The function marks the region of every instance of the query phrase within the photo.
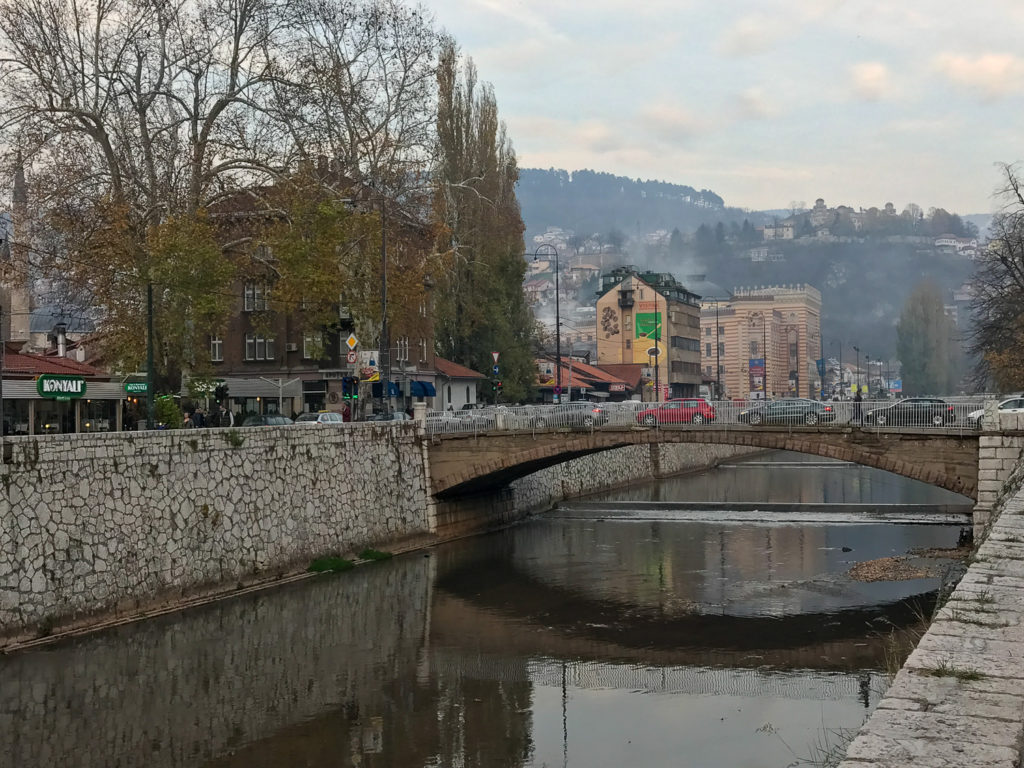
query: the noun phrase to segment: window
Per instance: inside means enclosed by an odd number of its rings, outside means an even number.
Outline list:
[[[623,331],[628,332],[632,330],[632,314],[628,313],[623,313]]]
[[[791,343],[789,346],[789,354],[791,358],[796,358],[798,355],[798,345],[795,343]]]
[[[274,339],[250,334],[247,334],[245,338],[244,359],[248,361],[259,360],[274,360]]]
[[[718,372],[719,374],[723,374],[725,373],[725,369],[724,365],[719,365],[718,368]]]
[[[711,337],[712,333],[712,328],[710,327],[706,327],[705,330],[705,336]]]
[[[466,396],[465,402],[467,403],[471,402],[470,395],[470,386],[468,385],[467,384],[466,389],[465,398]]]
[[[725,355],[725,346],[724,342],[719,342],[718,345],[718,354],[721,356]]]
[[[710,343],[706,343],[708,344],[705,344],[705,357],[711,357],[712,351],[712,346]]]
[[[323,341],[321,336],[315,335],[304,335],[303,340],[303,348],[302,353],[303,359],[316,359],[320,357],[323,349]]]
[[[725,330],[724,326],[718,326],[718,333],[720,336],[725,334]]]
[[[757,341],[750,341],[750,357],[755,358],[759,358],[759,345]]]
[[[210,342],[210,360],[213,362],[223,362],[223,339],[219,337],[211,337]]]
[[[626,349],[631,349],[631,339],[627,338],[626,337],[625,342]]]
[[[244,290],[244,311],[266,311],[269,292],[265,284],[257,283],[246,283]]]
[[[683,370],[683,363],[680,361],[671,361],[671,372],[676,373],[681,373]]]

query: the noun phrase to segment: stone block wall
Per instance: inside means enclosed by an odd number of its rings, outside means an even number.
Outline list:
[[[350,552],[432,533],[421,441],[414,425],[353,424],[342,428],[267,428],[46,436],[8,439],[12,456],[0,469],[4,492],[0,500],[0,635],[12,635],[114,609],[132,610],[155,599],[170,598],[205,587],[235,584],[250,577],[267,578],[333,551]]]
[[[1024,456],[1024,435],[1018,433],[1024,430],[1024,414],[1000,414],[993,408],[987,408],[984,423],[999,426],[1000,433],[985,431],[979,437],[977,502],[974,509],[974,528],[976,538],[986,531],[994,518],[1000,501],[1013,495],[1024,481],[1024,466],[1021,461]]]

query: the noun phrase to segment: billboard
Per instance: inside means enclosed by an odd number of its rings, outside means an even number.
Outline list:
[[[765,358],[750,358],[748,363],[749,379],[749,390],[752,392],[765,390]]]
[[[635,316],[635,339],[648,339],[653,340],[662,338],[661,317],[661,312],[637,312]]]

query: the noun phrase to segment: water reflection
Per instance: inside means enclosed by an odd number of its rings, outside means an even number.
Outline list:
[[[686,522],[607,522],[550,519],[439,548],[430,557],[411,555],[344,574],[290,586],[0,659],[0,751],[9,765],[84,768],[104,766],[191,767],[349,766],[369,768],[672,765],[782,766],[791,763],[828,729],[857,727],[884,687],[880,673],[890,627],[909,624],[938,581],[853,584],[844,573],[856,561],[922,546],[950,546],[958,531],[936,526],[734,526]]]
[[[877,469],[789,452],[776,452],[768,458],[731,462],[707,472],[638,484],[589,497],[611,501],[681,501],[858,504],[972,504],[970,499],[952,492]]]

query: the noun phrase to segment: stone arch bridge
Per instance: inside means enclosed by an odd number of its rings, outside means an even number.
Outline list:
[[[439,499],[449,499],[501,487],[518,478],[572,459],[625,446],[676,443],[718,444],[797,452],[866,465],[936,486],[979,500],[979,481],[996,481],[995,469],[986,466],[986,458],[992,458],[997,468],[1015,463],[1020,457],[1019,436],[1005,447],[999,435],[958,430],[891,429],[768,427],[734,429],[690,426],[674,428],[604,428],[586,432],[566,431],[541,431],[533,433],[494,433],[433,437],[428,449],[433,494]],[[991,451],[979,451],[979,442],[994,441]]]

